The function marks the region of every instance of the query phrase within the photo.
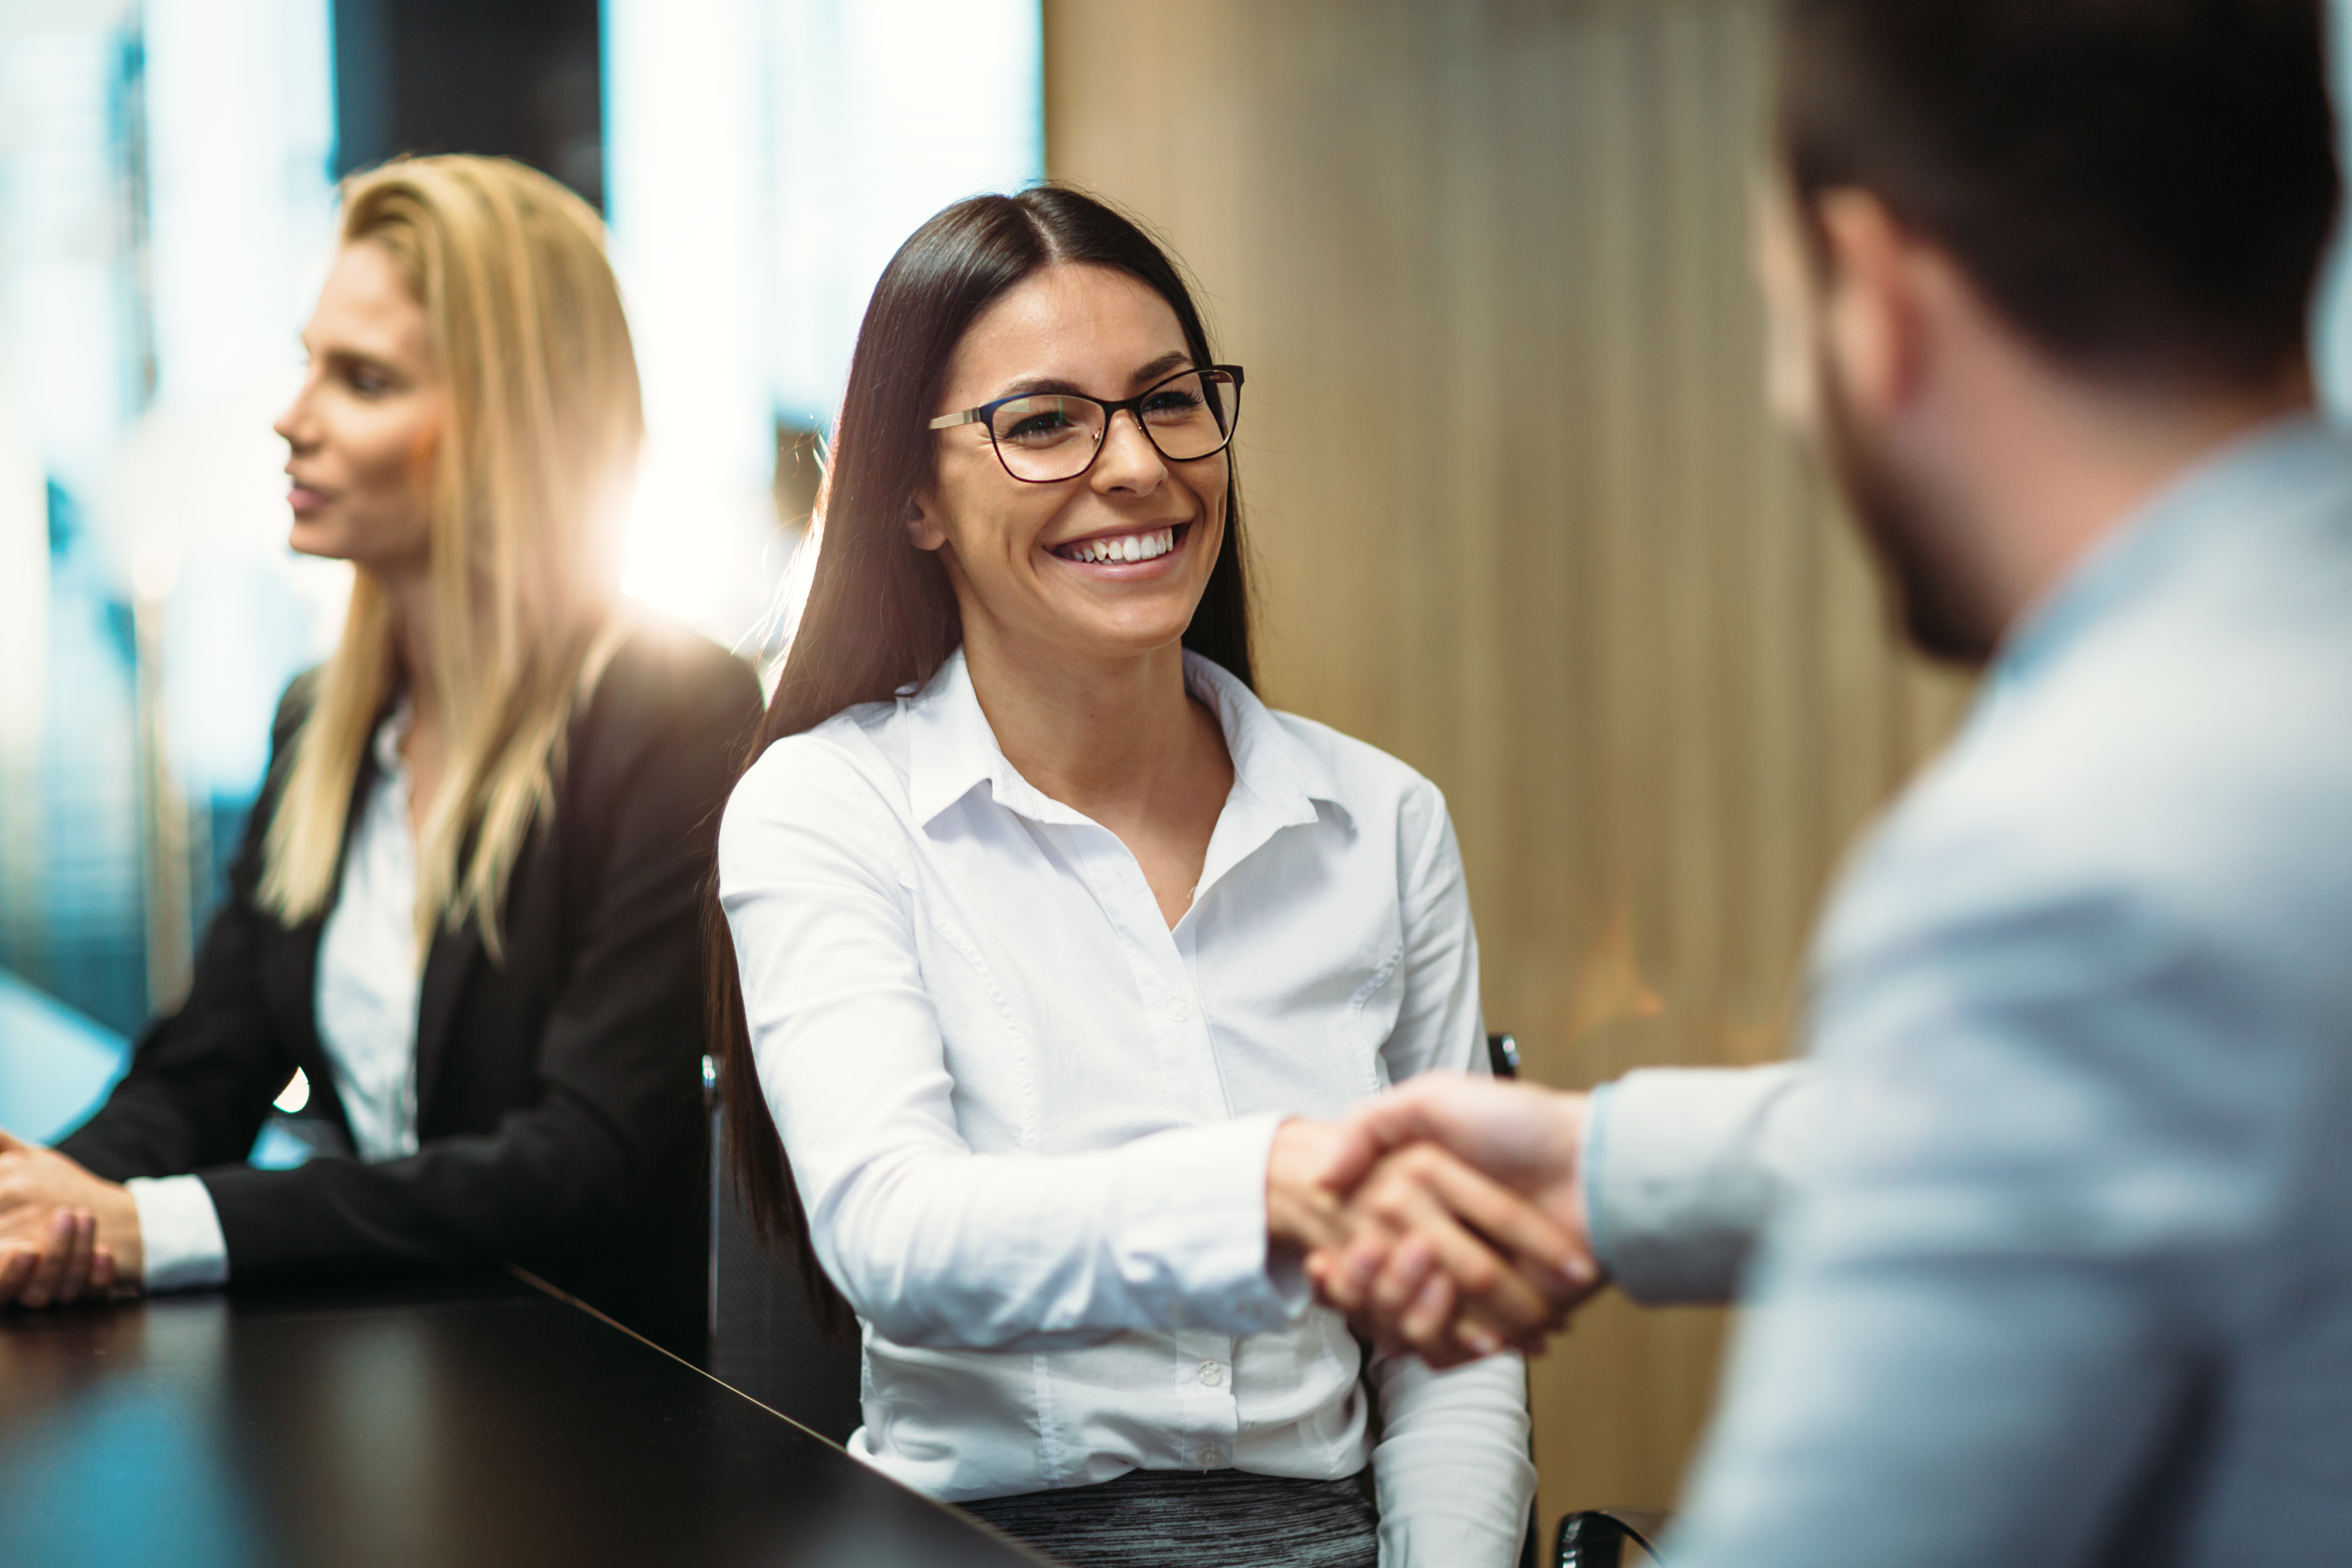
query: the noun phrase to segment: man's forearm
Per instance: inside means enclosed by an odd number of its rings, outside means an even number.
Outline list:
[[[1649,1070],[1634,1073],[1595,1092],[1583,1157],[1588,1222],[1596,1256],[1623,1290],[1644,1303],[1726,1302],[1736,1293],[1742,1268],[1776,1198],[1796,1168],[1817,1098],[1810,1068],[1801,1063],[1752,1068]]]

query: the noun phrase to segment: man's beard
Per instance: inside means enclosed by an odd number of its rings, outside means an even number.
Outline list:
[[[1907,637],[1930,658],[1973,667],[1985,665],[1997,647],[2000,629],[1973,600],[1954,520],[1945,516],[1883,447],[1863,432],[1829,353],[1819,354],[1820,454],[1854,516]]]

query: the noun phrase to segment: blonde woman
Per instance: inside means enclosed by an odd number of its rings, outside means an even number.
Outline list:
[[[595,215],[551,180],[505,160],[441,156],[397,162],[355,179],[346,192],[339,257],[305,333],[309,373],[275,428],[289,445],[293,549],[352,563],[355,581],[341,646],[286,695],[264,794],[184,1005],[143,1033],[130,1072],[90,1121],[50,1152],[16,1144],[0,1155],[0,1298],[36,1307],[120,1283],[156,1289],[519,1261],[655,1335],[690,1345],[701,1315],[700,963],[695,909],[735,750],[759,714],[757,684],[745,666],[699,638],[632,626],[614,602],[615,534],[642,431],[635,360]],[[350,1151],[278,1172],[244,1162],[272,1102],[299,1068],[327,1140]]]

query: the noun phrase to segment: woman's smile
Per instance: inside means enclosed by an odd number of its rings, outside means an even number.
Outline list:
[[[1088,575],[1123,581],[1157,577],[1173,570],[1192,527],[1188,522],[1145,528],[1106,531],[1047,547],[1052,554],[1062,561],[1085,568]]]

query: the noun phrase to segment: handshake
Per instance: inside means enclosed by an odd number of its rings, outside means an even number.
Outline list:
[[[1330,1123],[1291,1119],[1278,1128],[1268,1157],[1267,1227],[1273,1247],[1300,1261],[1318,1295],[1386,1353],[1414,1353],[1441,1369],[1514,1347],[1533,1354],[1606,1279],[1587,1235],[1581,1166],[1589,1097],[1479,1078],[1431,1074],[1370,1101]]]

